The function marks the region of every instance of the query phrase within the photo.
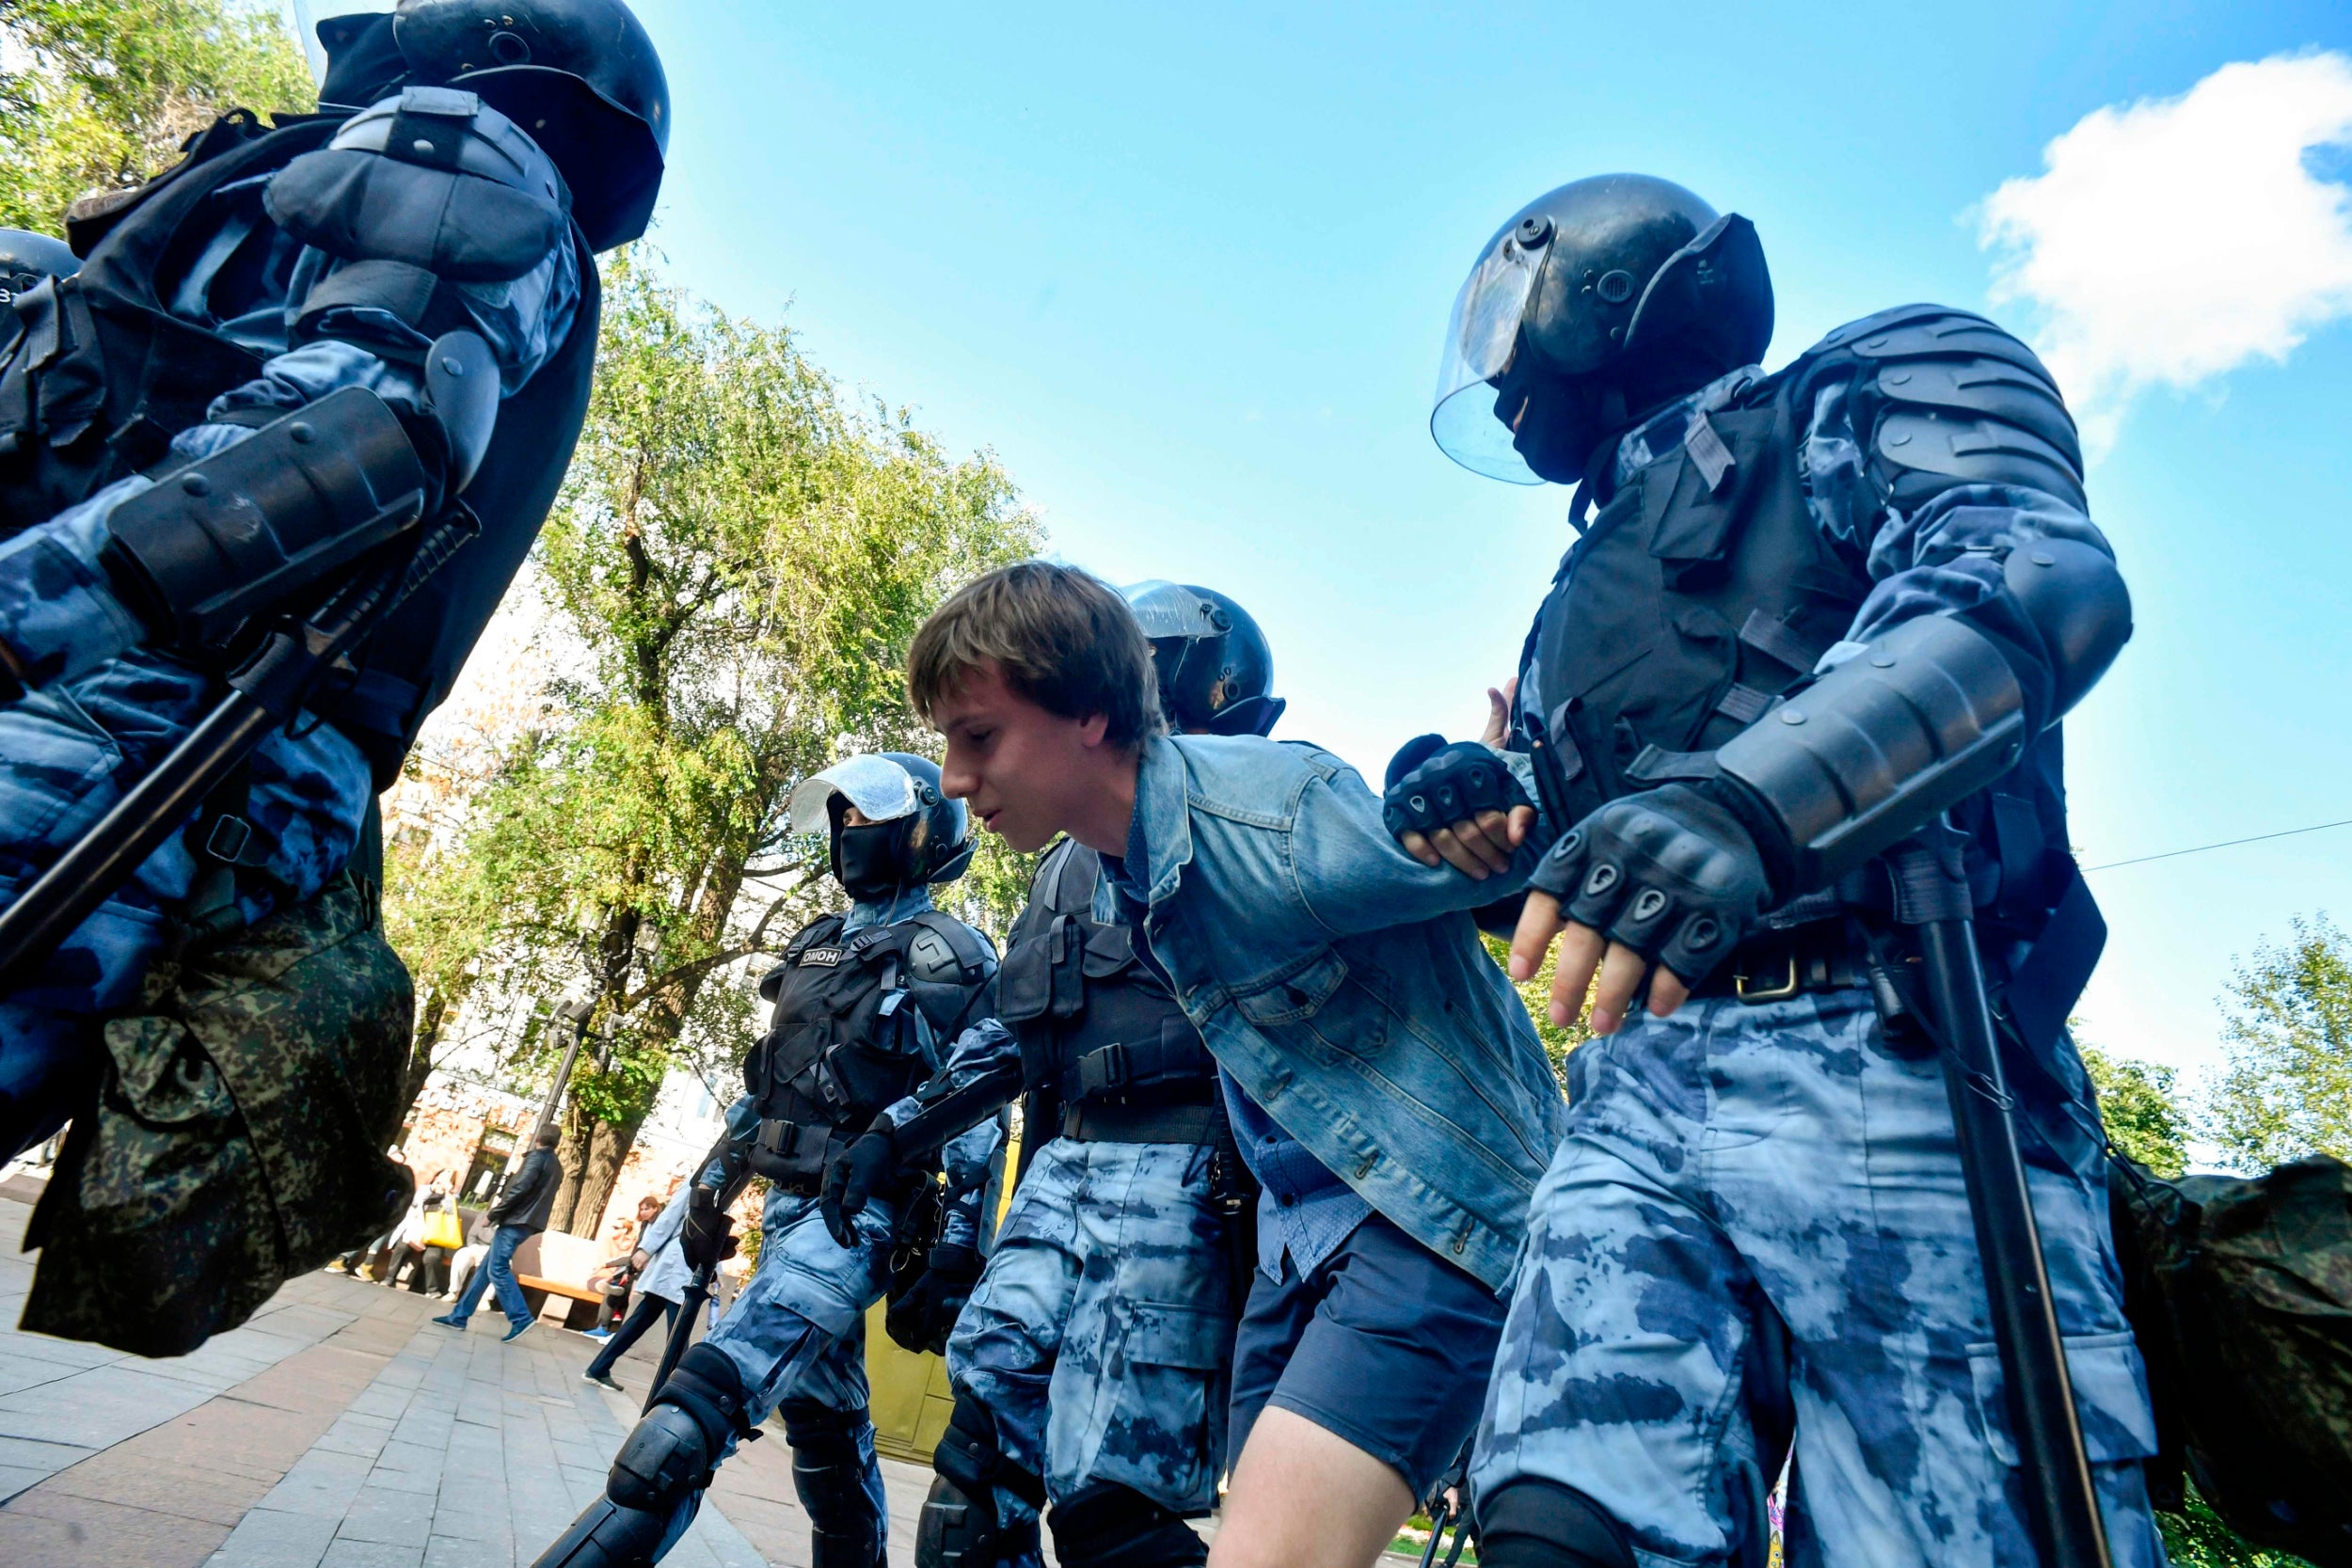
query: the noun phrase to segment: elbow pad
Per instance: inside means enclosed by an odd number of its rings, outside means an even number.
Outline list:
[[[176,472],[113,509],[102,559],[121,598],[159,639],[187,647],[217,646],[245,619],[280,604],[421,523],[431,487],[423,463],[397,414],[373,392],[350,386],[258,429],[251,436]]]
[[[2011,549],[2003,564],[2006,594],[2031,628],[2048,664],[2052,684],[2050,711],[2043,723],[2054,723],[2071,710],[2105,673],[2133,632],[2129,594],[2111,556],[2076,539],[2050,539],[2025,543]]]
[[[1720,776],[1774,872],[1775,892],[1786,897],[1828,886],[2013,767],[2029,737],[2024,689],[1997,642],[1961,618],[1931,615],[1899,625],[1726,743],[1716,754]]]

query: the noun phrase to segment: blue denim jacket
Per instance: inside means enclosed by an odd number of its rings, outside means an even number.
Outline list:
[[[1509,875],[1476,883],[1449,867],[1426,868],[1403,851],[1382,823],[1378,798],[1348,764],[1312,745],[1252,737],[1155,736],[1141,753],[1136,808],[1151,877],[1146,932],[1190,1017],[1233,1080],[1314,1155],[1401,1228],[1497,1290],[1511,1276],[1533,1190],[1565,1132],[1565,1104],[1522,1003],[1483,947],[1468,911],[1517,889],[1534,866],[1543,839],[1532,834]]]

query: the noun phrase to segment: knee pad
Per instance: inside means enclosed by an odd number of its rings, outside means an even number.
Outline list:
[[[882,1519],[866,1487],[865,1461],[859,1439],[870,1421],[866,1408],[841,1412],[809,1399],[785,1401],[778,1406],[793,1458],[795,1488],[812,1525],[812,1568],[876,1568],[882,1558]]]
[[[1523,1477],[1513,1480],[1477,1502],[1479,1560],[1488,1568],[1635,1568],[1635,1561],[1623,1526],[1595,1500],[1573,1489],[1541,1478]]]
[[[616,1455],[607,1481],[607,1497],[621,1508],[645,1511],[665,1516],[684,1496],[706,1487],[729,1437],[748,1431],[740,1379],[731,1359],[704,1343],[690,1348]]]
[[[1180,1516],[1130,1488],[1108,1481],[1086,1486],[1069,1499],[1055,1506],[1049,1516],[1057,1561],[1067,1568],[1197,1568],[1207,1561],[1207,1544]]]
[[[596,1498],[561,1537],[536,1559],[532,1568],[650,1568],[669,1520],[667,1512],[651,1512],[623,1506],[607,1497]]]

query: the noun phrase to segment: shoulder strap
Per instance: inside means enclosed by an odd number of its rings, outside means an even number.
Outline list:
[[[1089,913],[1093,908],[1095,890],[1103,875],[1100,854],[1073,839],[1065,839],[1048,859],[1039,879],[1042,907],[1054,913]]]
[[[813,922],[794,937],[786,948],[785,958],[788,962],[796,959],[810,947],[834,942],[845,921],[840,914],[827,914]]]

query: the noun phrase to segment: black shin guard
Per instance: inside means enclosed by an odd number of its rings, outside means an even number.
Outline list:
[[[934,1449],[933,1462],[938,1473],[925,1503],[918,1527],[915,1557],[918,1568],[991,1568],[1034,1546],[1038,1534],[1033,1517],[1009,1527],[1000,1516],[998,1490],[1001,1486],[1041,1509],[1045,1498],[1041,1479],[1004,1457],[997,1444],[993,1418],[985,1406],[960,1391],[946,1432]]]
[[[1623,1526],[1595,1500],[1573,1489],[1540,1478],[1521,1477],[1506,1483],[1490,1496],[1480,1498],[1477,1510],[1480,1560],[1487,1568],[1636,1568]]]
[[[1116,1483],[1101,1482],[1087,1486],[1066,1501],[1057,1504],[1049,1515],[1057,1559],[1065,1568],[1199,1568],[1207,1561],[1207,1544],[1178,1515],[1130,1488]]]
[[[607,1497],[598,1497],[560,1538],[536,1559],[532,1568],[649,1568],[668,1523],[667,1514],[623,1507]]]
[[[796,1491],[812,1525],[812,1568],[880,1568],[882,1544],[882,1518],[866,1489],[864,1459],[858,1439],[868,1419],[866,1410],[838,1411],[811,1400],[788,1400],[778,1406],[793,1458]]]

